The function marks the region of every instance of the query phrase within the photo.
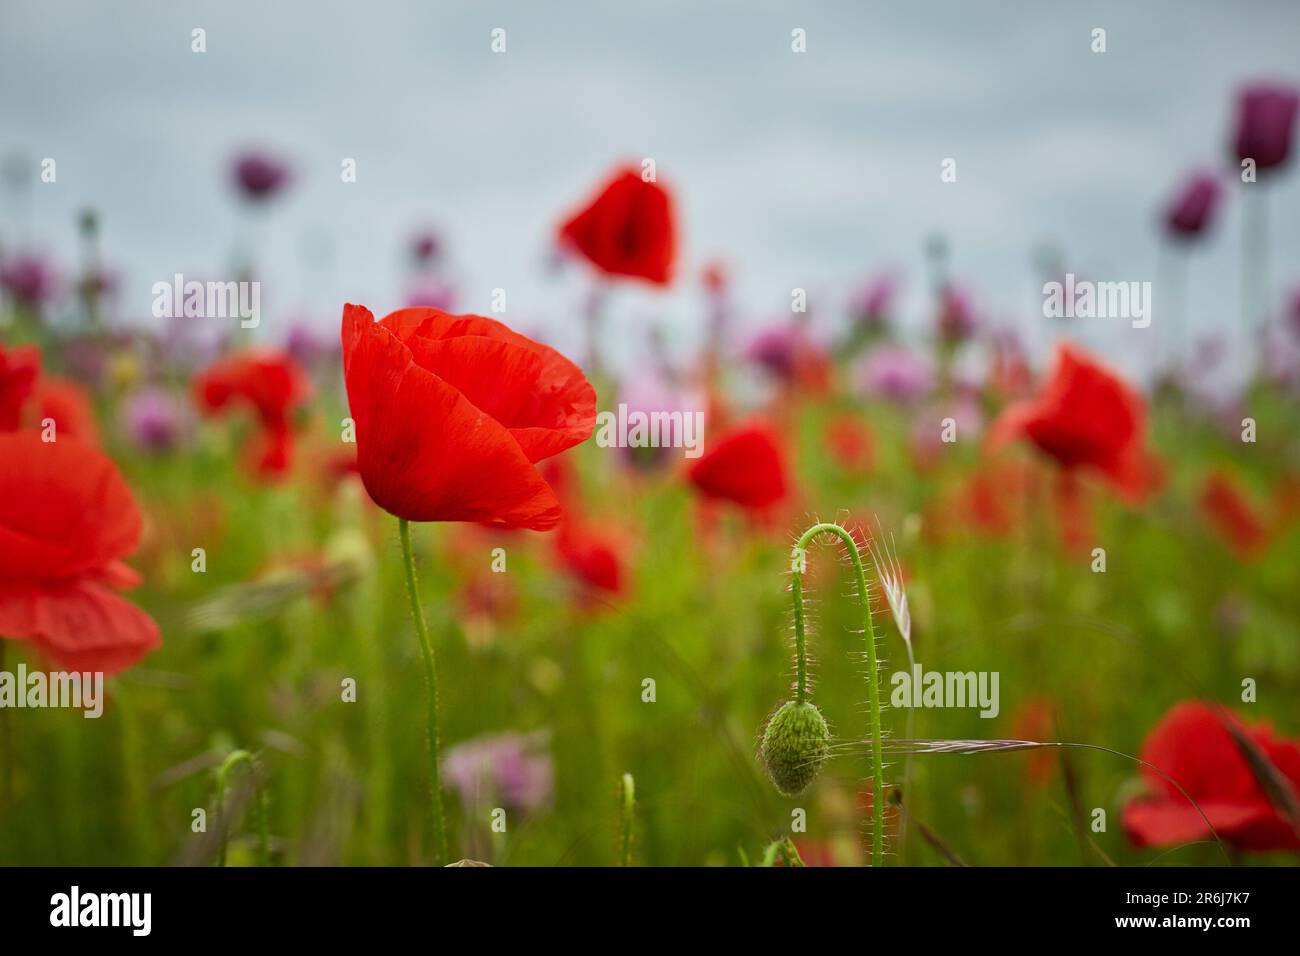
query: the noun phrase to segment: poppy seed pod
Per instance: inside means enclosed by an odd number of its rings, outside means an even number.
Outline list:
[[[816,706],[807,702],[788,701],[780,707],[770,719],[764,731],[760,748],[760,756],[774,785],[785,796],[794,796],[805,790],[819,772],[828,755],[830,732],[824,717]]]

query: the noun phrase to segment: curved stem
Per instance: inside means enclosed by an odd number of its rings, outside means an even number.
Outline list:
[[[863,621],[863,631],[867,650],[869,707],[872,748],[873,778],[873,867],[883,864],[883,756],[878,666],[874,626],[871,613],[865,569],[859,549],[850,532],[837,524],[822,522],[814,525],[804,532],[795,546],[792,565],[792,591],[794,606],[797,664],[799,677],[798,698],[802,703],[806,692],[805,629],[802,595],[802,576],[806,566],[806,550],[812,540],[824,533],[834,534],[843,542],[850,556],[856,580]]]
[[[413,619],[422,650],[426,687],[426,720],[430,765],[430,778],[435,864],[442,865],[446,862],[447,842],[440,781],[440,751],[437,708],[437,683],[434,651],[431,644],[418,594],[410,536],[409,521],[399,517],[399,532],[404,563],[406,581]]]

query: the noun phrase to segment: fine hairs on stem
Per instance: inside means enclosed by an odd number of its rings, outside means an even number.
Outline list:
[[[860,550],[851,533],[837,523],[820,522],[807,529],[799,538],[792,552],[791,583],[795,633],[796,681],[795,699],[784,704],[773,714],[764,731],[760,754],[774,783],[783,794],[791,795],[801,792],[815,777],[829,752],[829,730],[820,712],[809,700],[807,669],[806,634],[802,580],[806,566],[808,545],[823,534],[838,537],[848,552],[855,577],[862,617],[862,630],[866,644],[868,697],[872,751],[872,864],[879,867],[883,862],[883,756],[878,665],[866,573]]]
[[[408,520],[399,517],[399,533],[404,563],[406,583],[414,622],[422,653],[426,686],[426,724],[430,763],[431,810],[434,842],[434,860],[436,866],[446,863],[448,849],[440,781],[440,746],[438,728],[437,681],[435,655],[428,633],[418,593]]]

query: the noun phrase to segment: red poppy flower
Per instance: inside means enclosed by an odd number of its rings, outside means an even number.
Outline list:
[[[40,351],[34,346],[20,346],[7,350],[0,344],[0,431],[14,431],[20,427],[23,407],[34,391],[41,367]]]
[[[671,195],[656,182],[645,182],[636,166],[617,169],[590,203],[560,226],[559,235],[561,243],[575,248],[601,271],[610,276],[640,278],[659,285],[667,285],[671,280],[676,249],[675,218]]]
[[[432,308],[402,309],[376,322],[368,309],[348,304],[343,311],[342,338],[346,387],[356,430],[359,473],[373,501],[392,514],[413,521],[477,521],[538,530],[553,528],[563,515],[559,500],[533,465],[587,439],[595,426],[596,394],[579,369],[558,352],[513,331],[497,321],[474,315],[451,315]]]
[[[1131,500],[1139,500],[1155,485],[1154,463],[1145,449],[1146,410],[1143,398],[1120,377],[1086,353],[1069,343],[1059,346],[1052,375],[1037,397],[1014,404],[1005,410],[990,431],[993,448],[1015,438],[1025,437],[1069,472],[1079,468],[1098,470]]]
[[[762,422],[737,427],[711,443],[712,447],[691,465],[688,474],[689,480],[706,496],[736,503],[748,509],[765,509],[783,500],[790,490],[785,457],[779,439],[771,428]]]
[[[291,419],[295,411],[306,403],[311,393],[310,382],[305,372],[285,353],[275,350],[250,350],[218,361],[196,377],[193,387],[195,401],[204,413],[210,415],[222,414],[237,404],[247,406],[255,413],[262,430],[247,451],[252,468],[261,476],[274,477],[284,474],[291,465],[293,449]]]
[[[584,524],[567,522],[556,537],[555,544],[556,555],[564,569],[585,588],[591,591],[615,595],[623,593],[626,581],[623,543],[613,535],[603,534]]]
[[[1222,839],[1240,848],[1256,851],[1300,848],[1300,838],[1272,803],[1223,720],[1236,718],[1197,701],[1177,703],[1150,733],[1139,756],[1174,779],[1187,791]],[[1144,773],[1152,795],[1130,801],[1124,808],[1123,823],[1130,840],[1137,846],[1166,846],[1210,838],[1210,830],[1194,806],[1168,780],[1149,770]],[[1296,789],[1300,789],[1300,742],[1276,738],[1267,723],[1250,727],[1238,723],[1239,729]]]
[[[0,434],[0,637],[26,639],[59,664],[73,670],[116,672],[134,663],[161,643],[156,623],[113,591],[139,583],[138,575],[119,561],[137,548],[142,520],[130,493],[115,465],[99,451],[71,440],[44,442],[39,434],[30,431]]]
[[[1264,522],[1257,514],[1254,508],[1230,478],[1222,472],[1215,472],[1206,479],[1199,498],[1199,506],[1206,518],[1241,557],[1253,557],[1268,545],[1270,534]]]
[[[50,376],[42,379],[36,391],[35,402],[35,421],[42,427],[45,420],[53,420],[55,427],[55,439],[73,438],[84,444],[99,445],[99,430],[92,404],[84,390],[71,380]]]

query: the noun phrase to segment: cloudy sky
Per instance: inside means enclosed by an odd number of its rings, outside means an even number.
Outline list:
[[[1181,176],[1193,167],[1227,165],[1234,90],[1254,78],[1299,82],[1300,4],[1174,2],[1053,4],[944,2],[784,4],[457,2],[137,2],[6,0],[0,7],[0,155],[57,159],[58,181],[0,193],[0,240],[6,248],[32,243],[69,265],[75,260],[75,212],[90,204],[103,215],[106,257],[122,272],[122,317],[148,320],[152,284],[180,272],[199,278],[226,276],[236,242],[255,241],[263,264],[264,333],[272,337],[297,315],[335,329],[342,301],[361,301],[380,313],[403,302],[405,242],[416,227],[434,223],[446,238],[462,310],[487,311],[492,288],[506,288],[510,322],[573,342],[586,279],[579,267],[558,275],[546,267],[554,225],[617,161],[651,156],[679,203],[683,229],[683,277],[667,295],[621,289],[610,306],[620,350],[629,357],[649,323],[664,323],[682,349],[699,337],[698,267],[712,257],[730,263],[745,320],[758,325],[788,312],[791,287],[807,287],[821,322],[833,323],[853,285],[884,267],[909,276],[904,320],[919,328],[925,305],[922,247],[931,233],[948,237],[955,277],[973,288],[989,320],[1015,326],[1040,345],[1056,333],[1043,318],[1032,250],[1050,243],[1071,271],[1101,279],[1159,281],[1157,214]],[[1213,236],[1192,257],[1190,322],[1232,335],[1238,327],[1239,189],[1233,189]],[[242,214],[227,182],[230,156],[249,145],[285,155],[297,173],[292,188],[259,223]],[[1277,293],[1300,282],[1300,175],[1293,169],[1271,188],[1272,277]],[[1145,351],[1114,321],[1077,332],[1123,365]],[[1107,53],[1089,50],[1094,27],[1106,29]],[[357,160],[358,182],[340,180],[343,158]],[[957,161],[957,183],[940,182],[940,163]],[[207,53],[190,51],[195,27],[207,30]],[[807,53],[790,51],[794,28],[806,30]],[[490,50],[492,29],[506,30],[506,53]]]

